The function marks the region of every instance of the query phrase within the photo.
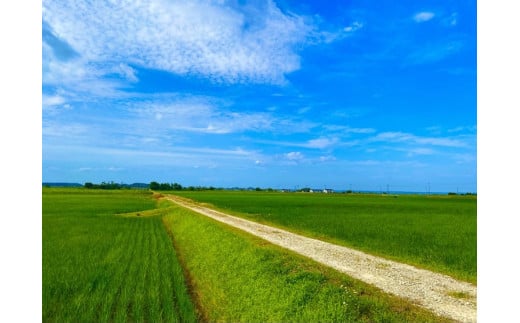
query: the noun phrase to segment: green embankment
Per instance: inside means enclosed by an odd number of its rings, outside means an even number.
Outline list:
[[[170,213],[162,219],[171,232],[178,254],[190,276],[190,283],[193,288],[199,307],[203,309],[205,320],[211,322],[450,322],[412,305],[406,301],[383,293],[367,285],[291,252],[285,250],[238,230],[180,207],[174,207]]]
[[[209,203],[221,209],[254,221],[281,227],[291,231],[365,251],[373,254],[408,263],[450,275],[456,278],[476,283],[477,275],[477,198],[473,196],[430,196],[408,195],[393,196],[383,195],[283,193],[211,191],[194,192],[183,191],[172,193],[199,201]]]

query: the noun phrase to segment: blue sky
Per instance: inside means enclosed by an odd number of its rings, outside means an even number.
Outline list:
[[[186,185],[292,188],[305,187],[363,190],[477,192],[477,26],[476,1],[180,1],[44,1],[42,5],[42,181],[47,182],[176,182]]]

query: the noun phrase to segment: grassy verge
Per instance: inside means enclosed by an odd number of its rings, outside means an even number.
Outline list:
[[[180,259],[190,276],[190,283],[199,307],[204,311],[203,319],[210,322],[448,322],[399,298],[387,295],[374,288],[293,253],[277,247],[260,239],[180,207],[173,207],[171,213],[163,217],[163,221],[171,232]]]
[[[182,191],[175,194],[211,204],[220,209],[255,221],[281,227],[291,231],[361,250],[377,255],[447,274],[459,279],[475,283],[477,278],[477,201],[475,196],[398,196],[330,194],[244,192],[209,191],[203,192]]]
[[[159,209],[156,215],[149,211],[157,206],[150,192],[132,191],[105,191],[74,189],[44,189],[42,196],[42,322],[196,322],[195,310],[187,291],[182,268],[178,261],[170,239],[162,223]],[[124,216],[113,215],[126,212]]]

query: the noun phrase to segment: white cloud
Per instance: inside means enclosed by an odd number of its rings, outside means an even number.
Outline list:
[[[59,113],[60,111],[72,109],[71,104],[67,103],[67,99],[63,96],[58,94],[54,95],[52,95],[42,94],[42,111],[46,114],[51,115]]]
[[[462,147],[467,145],[463,142],[459,140],[447,138],[434,138],[420,137],[416,137],[415,139],[417,143],[422,144],[450,147]]]
[[[193,147],[174,147],[168,150],[164,149],[158,150],[140,150],[120,148],[109,148],[101,146],[81,145],[49,145],[47,148],[47,156],[62,157],[67,154],[73,154],[77,156],[84,156],[85,158],[98,157],[102,156],[110,162],[123,160],[131,164],[144,165],[167,164],[189,166],[200,165],[214,165],[215,161],[222,162],[240,161],[238,162],[260,160],[261,157],[257,152],[238,148],[232,149],[221,149]]]
[[[318,138],[309,140],[305,142],[297,141],[283,141],[261,140],[255,140],[255,142],[264,144],[280,146],[295,147],[305,148],[318,149],[323,149],[331,147],[339,143],[339,138],[335,137],[330,138],[326,138],[322,137],[323,138]]]
[[[474,133],[477,131],[477,127],[475,126],[460,126],[458,127],[447,129],[448,134],[449,133],[461,133],[461,132],[465,133],[469,132],[470,133]]]
[[[50,26],[59,38],[65,41],[80,55],[89,62],[102,62],[116,64],[123,62],[185,75],[201,75],[219,82],[233,83],[238,82],[285,83],[285,74],[299,69],[300,59],[295,50],[295,45],[305,42],[307,35],[311,28],[302,17],[283,13],[272,1],[267,1],[253,10],[248,9],[253,5],[230,6],[223,2],[195,1],[175,1],[157,0],[144,2],[132,1],[120,1],[83,3],[56,1],[43,1],[43,20]]]
[[[300,152],[289,152],[284,155],[286,159],[290,160],[291,161],[299,161],[304,159],[304,155]]]
[[[407,133],[397,132],[384,132],[370,139],[370,141],[396,142],[412,143],[417,144],[431,145],[435,146],[454,147],[463,147],[467,144],[459,140],[448,138],[422,137]]]
[[[269,113],[244,113],[231,111],[221,108],[209,99],[197,98],[190,98],[164,103],[151,102],[149,103],[141,103],[136,107],[129,109],[132,114],[131,119],[137,120],[140,124],[147,123],[151,129],[161,129],[180,130],[192,132],[219,134],[224,134],[251,131],[267,131],[273,128],[275,120]]]
[[[63,97],[59,95],[44,95],[46,94],[42,95],[42,105],[45,107],[60,105],[64,104],[66,102],[64,97]]]
[[[323,43],[328,44],[333,42],[338,41],[350,36],[355,32],[364,27],[363,23],[356,21],[350,25],[345,27],[338,30],[331,31],[323,30],[317,30],[312,33],[311,37],[313,43]]]
[[[123,76],[123,77],[131,82],[137,82],[138,80],[137,76],[136,75],[136,71],[131,67],[126,64],[122,63],[120,63],[119,66],[119,74]]]
[[[413,18],[416,22],[420,23],[428,21],[434,18],[435,14],[432,12],[428,12],[424,11],[426,12],[420,12],[414,15]]]
[[[376,132],[377,131],[373,128],[354,128],[349,126],[339,125],[324,125],[323,128],[324,128],[331,131],[336,131],[340,132],[344,134],[348,134],[352,133],[357,134],[367,134]]]
[[[318,139],[309,140],[305,146],[305,147],[323,149],[334,145],[339,141],[338,138],[330,138],[332,139],[326,138],[316,138]]]
[[[354,32],[362,28],[363,26],[363,24],[357,21],[355,21],[350,25],[344,28],[343,30],[348,33]]]
[[[94,64],[81,57],[64,60],[57,58],[48,44],[42,41],[42,84],[62,88],[67,90],[69,96],[73,93],[77,96],[82,96],[84,100],[87,97],[121,97],[127,95],[117,89],[122,86],[122,82],[115,80],[109,80],[103,79],[103,76],[109,73],[113,73],[114,69],[108,69],[100,65]],[[115,72],[120,73],[120,68],[118,67]],[[87,93],[87,96],[82,95]],[[69,99],[75,98],[69,97]]]
[[[434,150],[430,148],[415,148],[407,150],[409,156],[420,155],[431,155],[435,153],[435,150]]]
[[[84,135],[88,133],[88,128],[85,124],[76,123],[60,124],[60,123],[44,121],[42,125],[42,134],[44,137],[48,136],[68,138]]]
[[[320,156],[319,159],[321,162],[333,161],[337,160],[335,159],[337,158],[331,155],[326,155],[328,156]]]

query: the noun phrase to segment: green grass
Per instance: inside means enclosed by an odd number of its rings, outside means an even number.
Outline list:
[[[408,195],[393,196],[377,195],[343,194],[278,193],[213,191],[197,192],[182,191],[175,194],[211,204],[219,208],[258,222],[270,224],[303,234],[361,250],[377,255],[447,274],[476,284],[477,273],[477,201],[475,196],[430,196]]]
[[[127,190],[114,191],[74,189],[52,189],[44,188],[42,192],[42,322],[196,322],[195,308],[188,294],[182,268],[177,260],[175,251],[160,216],[165,210],[156,210],[157,216],[146,211],[148,216],[130,216],[129,212],[139,212],[156,208],[157,203],[150,192]],[[128,213],[123,216],[114,215],[120,213]]]
[[[407,301],[384,293],[359,281],[243,232],[174,205],[170,201],[156,199],[150,192],[134,190],[96,190],[43,188],[42,193],[42,322],[316,322],[449,322],[411,304]],[[209,194],[198,192],[213,203],[226,202],[219,207],[242,211],[243,215],[261,222],[269,222],[288,227],[295,222],[301,223],[300,231],[318,225],[319,230],[308,230],[310,235],[324,236],[338,209],[348,208],[344,196],[316,197],[296,195],[288,198],[286,194],[242,194],[215,192]],[[352,209],[367,211],[361,218],[368,218],[370,207],[386,210],[391,209],[389,202],[401,199],[364,199],[359,197],[350,201]],[[417,201],[414,205],[413,199],[402,205],[397,204],[393,213],[394,220],[398,222],[402,210],[413,206],[420,210],[425,201]],[[352,216],[348,212],[336,220],[336,226]],[[322,218],[309,216],[317,211]],[[443,204],[442,208],[450,210],[454,207]],[[461,214],[468,212],[458,206]]]
[[[190,282],[197,300],[198,307],[203,310],[203,320],[211,322],[449,322],[396,297],[385,294],[376,289],[298,255],[273,245],[253,236],[180,207],[174,207],[169,214],[163,217],[163,221],[171,231],[179,257],[190,275]]]

